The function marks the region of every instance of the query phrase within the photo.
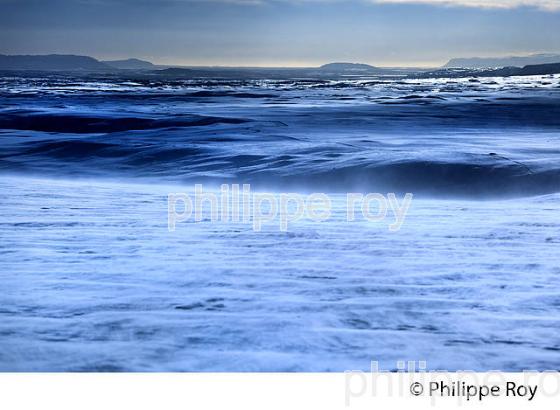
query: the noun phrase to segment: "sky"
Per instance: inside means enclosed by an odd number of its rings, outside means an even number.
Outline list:
[[[314,66],[336,61],[369,63],[378,66],[439,66],[454,57],[523,55],[542,52],[560,53],[560,0],[48,0],[0,0],[0,54],[48,54],[52,53],[89,55],[101,59],[140,58],[161,64],[245,66]]]

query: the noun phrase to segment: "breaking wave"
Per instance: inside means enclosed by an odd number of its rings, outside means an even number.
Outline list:
[[[560,192],[560,77],[554,77],[544,86],[541,79],[523,81],[487,79],[476,82],[458,80],[339,82],[294,81],[225,83],[219,82],[154,84],[111,81],[104,82],[52,79],[4,79],[0,85],[0,137],[3,149],[0,155],[0,170],[68,176],[134,177],[176,182],[251,183],[264,189],[274,188],[336,192],[381,190],[443,197],[447,196],[471,198],[538,195]]]

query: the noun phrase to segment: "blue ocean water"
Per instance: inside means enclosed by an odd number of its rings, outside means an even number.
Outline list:
[[[132,81],[116,78],[90,79],[57,77],[51,78],[4,78],[0,86],[2,100],[0,126],[2,138],[1,170],[72,176],[117,176],[181,182],[250,182],[256,187],[347,192],[351,189],[369,192],[377,190],[410,191],[418,195],[453,196],[525,196],[560,192],[558,137],[560,126],[560,93],[558,76],[473,79],[309,81],[299,80]]]
[[[172,80],[108,77],[11,75],[0,79],[0,256],[0,370],[26,371],[338,371],[369,368],[372,359],[393,370],[398,360],[426,360],[431,369],[489,370],[558,369],[560,362],[560,252],[560,76],[467,79],[229,80]],[[167,229],[167,192],[191,189],[194,184],[250,183],[255,190],[323,192],[333,197],[333,218],[323,223],[300,220],[283,233],[272,227],[254,233],[249,223],[187,223],[171,234]],[[411,192],[416,196],[404,227],[397,234],[365,221],[346,222],[344,208],[345,192]]]

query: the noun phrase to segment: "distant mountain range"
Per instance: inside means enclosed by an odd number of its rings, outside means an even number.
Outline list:
[[[153,70],[159,68],[149,62],[136,59],[119,60],[111,61],[99,61],[94,58],[87,56],[50,54],[52,55],[0,55],[0,70],[24,70],[47,71],[114,71],[115,69],[144,70]]]
[[[560,73],[560,62],[557,63],[532,65],[523,66],[523,68],[511,67],[507,67],[500,69],[488,71],[486,74],[488,75],[503,76],[516,76],[539,75],[556,74]]]
[[[112,69],[109,66],[91,57],[86,56],[68,55],[62,55],[53,54],[49,55],[0,55],[0,70],[29,70],[60,71],[71,70],[94,71],[104,71]]]
[[[527,65],[536,65],[543,64],[560,63],[560,55],[556,54],[534,54],[527,56],[515,56],[496,58],[482,58],[478,57],[468,58],[458,58],[452,59],[442,67],[446,68],[490,68],[513,67],[523,67]]]

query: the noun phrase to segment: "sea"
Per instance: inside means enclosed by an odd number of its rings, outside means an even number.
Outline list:
[[[560,370],[560,75],[512,77],[414,79],[409,77],[240,79],[224,78],[185,79],[150,76],[11,72],[0,75],[0,371],[153,372],[330,372],[370,369],[373,361],[386,370],[399,370],[399,362],[425,362],[426,369],[487,371]],[[192,193],[196,184],[212,192],[223,185],[248,184],[254,192],[328,195],[333,207],[327,220],[297,219],[283,231],[273,222],[256,231],[250,220],[186,220],[169,230],[169,193]],[[361,218],[347,219],[347,193],[413,195],[403,226],[392,232],[385,224]]]

